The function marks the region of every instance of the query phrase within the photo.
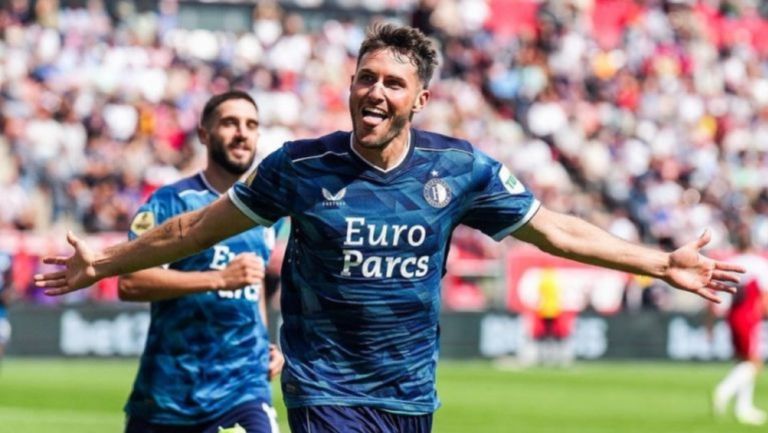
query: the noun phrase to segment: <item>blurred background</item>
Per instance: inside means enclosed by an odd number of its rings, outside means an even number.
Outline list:
[[[13,289],[8,316],[15,332],[6,353],[14,360],[42,357],[135,359],[141,352],[149,318],[146,306],[118,302],[115,279],[61,298],[45,298],[30,280],[40,270],[39,255],[67,251],[63,234],[68,229],[87,236],[92,245],[103,246],[125,239],[132,213],[158,187],[200,170],[206,155],[194,132],[202,106],[212,94],[234,88],[249,91],[259,103],[261,122],[260,155],[264,156],[286,141],[351,128],[346,103],[358,47],[368,23],[381,19],[413,25],[434,38],[440,48],[441,65],[431,86],[433,99],[415,121],[417,127],[464,138],[504,163],[548,207],[585,218],[623,238],[670,250],[695,239],[708,227],[714,237],[706,253],[723,259],[734,253],[732,234],[746,230],[765,255],[768,243],[768,2],[757,0],[368,0],[201,1],[171,0],[0,0],[0,218],[1,284]],[[498,244],[478,232],[460,226],[454,237],[443,288],[442,359],[496,359],[496,364],[517,368],[542,362],[568,366],[574,360],[723,361],[732,356],[727,326],[708,319],[709,307],[695,297],[674,292],[659,281],[583,266],[549,257],[511,239]],[[536,319],[560,317],[567,347],[536,349]],[[273,301],[273,328],[279,325],[279,304]]]

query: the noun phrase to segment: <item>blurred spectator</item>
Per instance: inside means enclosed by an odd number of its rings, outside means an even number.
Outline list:
[[[128,217],[153,189],[200,168],[201,149],[195,139],[196,113],[211,94],[233,87],[252,92],[262,107],[262,151],[269,152],[286,140],[348,128],[347,93],[365,17],[381,11],[410,22],[435,37],[442,48],[441,77],[432,87],[433,98],[426,111],[415,118],[418,126],[465,138],[503,162],[554,209],[584,216],[623,237],[673,247],[696,237],[705,226],[713,229],[713,247],[726,248],[733,218],[750,218],[757,247],[768,249],[768,180],[763,174],[768,168],[768,80],[768,24],[762,2],[751,0],[548,0],[411,0],[349,3],[360,7],[340,17],[319,22],[297,10],[283,11],[278,2],[260,2],[253,8],[251,32],[231,32],[181,28],[176,0],[161,0],[156,12],[140,12],[97,0],[77,9],[55,1],[13,1],[0,2],[0,197],[0,228],[37,232],[63,226],[93,232],[124,231]],[[456,243],[480,245],[475,250],[493,251],[488,239],[465,232],[457,234]],[[485,303],[480,296],[472,296],[475,306]],[[355,16],[368,6],[370,15]]]

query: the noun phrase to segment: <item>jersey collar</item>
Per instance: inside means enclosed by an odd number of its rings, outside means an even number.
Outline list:
[[[405,151],[398,162],[391,167],[385,170],[371,163],[360,154],[353,146],[354,131],[350,131],[349,145],[351,152],[361,161],[366,165],[382,175],[387,175],[396,171],[402,167],[410,155],[412,146],[411,141],[412,134],[409,128],[408,133],[408,138]]]
[[[204,174],[205,173],[201,171],[199,174],[201,180],[204,186],[212,193],[217,196],[221,196],[221,192],[220,192],[213,187],[207,179]]]

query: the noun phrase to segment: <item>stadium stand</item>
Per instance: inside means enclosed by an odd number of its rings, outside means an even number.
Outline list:
[[[155,188],[198,170],[203,152],[194,135],[196,116],[209,96],[231,86],[252,92],[262,108],[262,154],[288,140],[350,128],[345,99],[358,45],[367,21],[379,17],[415,24],[438,40],[442,50],[442,66],[429,108],[414,120],[423,128],[466,138],[505,163],[552,208],[582,216],[621,236],[671,248],[696,237],[705,226],[713,231],[713,247],[728,251],[731,222],[749,219],[756,245],[768,249],[768,178],[762,175],[768,168],[768,80],[765,76],[768,30],[764,7],[757,1],[506,0],[334,2],[229,2],[215,5],[184,1],[0,1],[0,229],[17,237],[70,228],[106,237],[125,230],[135,209]],[[445,290],[451,308],[485,308],[492,300],[477,281],[498,275],[500,266],[489,266],[487,273],[462,279]],[[460,230],[453,243],[459,259],[499,260],[508,244],[498,247],[475,231]],[[82,295],[112,300],[110,287]],[[26,297],[37,299],[31,288]]]

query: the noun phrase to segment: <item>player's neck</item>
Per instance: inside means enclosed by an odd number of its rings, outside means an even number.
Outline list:
[[[406,129],[404,133],[394,138],[384,146],[380,148],[366,148],[358,144],[353,132],[351,141],[353,150],[362,158],[372,165],[384,171],[387,171],[401,164],[409,150],[410,142],[410,132]]]
[[[203,171],[203,175],[206,181],[214,190],[220,194],[225,192],[241,178],[240,175],[232,173],[213,163],[209,163],[207,167]]]

